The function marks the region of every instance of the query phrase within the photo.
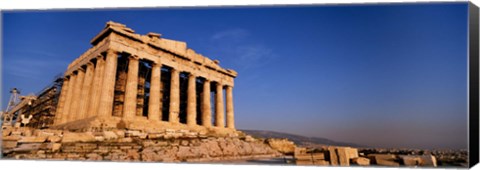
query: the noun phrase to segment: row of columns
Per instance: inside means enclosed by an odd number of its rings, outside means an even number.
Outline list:
[[[56,113],[55,124],[60,124],[82,119],[96,115],[105,117],[106,116],[111,115],[113,103],[113,86],[115,82],[115,77],[117,57],[116,53],[114,51],[108,50],[105,57],[101,56],[96,57],[96,64],[89,62],[84,66],[74,71],[69,75],[66,76],[64,80]]]
[[[96,64],[90,62],[86,66],[75,71],[64,80],[57,110],[56,124],[60,124],[82,119],[93,116],[106,117],[112,116],[114,93],[114,86],[115,86],[118,55],[113,50],[108,50],[105,57],[100,56],[96,58]],[[129,60],[123,112],[122,118],[126,120],[134,119],[136,115],[139,62],[139,58],[135,56],[130,56]],[[148,119],[156,121],[160,121],[162,116],[161,88],[161,70],[162,64],[153,62],[152,67],[150,89],[150,97],[148,105]],[[170,90],[169,98],[170,97],[168,121],[172,123],[179,123],[180,103],[180,71],[173,67],[171,71]],[[196,80],[197,76],[190,72],[188,78],[187,101],[187,125],[192,126],[196,125],[197,106],[196,108]],[[205,78],[201,100],[202,126],[212,127],[211,117],[212,118],[210,98],[210,80]],[[215,104],[215,127],[225,127],[223,92],[223,85],[219,82],[216,83]],[[235,128],[234,122],[233,99],[232,90],[232,86],[225,86],[226,98],[226,128]]]

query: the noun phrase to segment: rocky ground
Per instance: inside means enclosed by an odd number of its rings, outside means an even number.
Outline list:
[[[166,130],[162,132],[149,133],[147,132],[128,130],[116,130],[93,132],[71,132],[59,130],[43,130],[24,128],[18,128],[16,129],[4,129],[2,141],[2,157],[8,159],[36,159],[59,160],[85,160],[108,161],[136,161],[159,162],[203,162],[248,159],[273,158],[283,155],[278,151],[273,149],[264,141],[255,139],[247,135],[238,134],[237,136],[216,137],[183,130]]]

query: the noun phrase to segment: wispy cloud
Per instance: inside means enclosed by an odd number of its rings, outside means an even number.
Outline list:
[[[214,50],[220,50],[222,54],[221,55],[229,56],[228,61],[234,64],[233,66],[239,71],[258,68],[259,67],[268,64],[271,60],[275,56],[273,50],[266,45],[259,42],[253,37],[249,31],[241,28],[234,28],[236,29],[231,29],[220,31],[216,33],[211,36],[211,46],[216,48]]]
[[[249,36],[249,32],[247,30],[239,28],[235,28],[237,29],[232,29],[221,31],[215,34],[211,37],[211,40],[218,40],[239,41]]]
[[[251,45],[237,46],[235,52],[236,50],[236,56],[235,63],[241,67],[242,69],[246,69],[259,67],[268,64],[270,60],[274,57],[274,55],[271,49],[263,45],[262,45],[256,44],[258,45]]]
[[[59,68],[66,69],[68,62],[64,61],[52,60],[47,60],[39,58],[40,59],[19,59],[3,62],[4,68],[4,73],[10,75],[14,77],[22,78],[35,79],[42,79],[46,77],[45,72],[48,71]]]

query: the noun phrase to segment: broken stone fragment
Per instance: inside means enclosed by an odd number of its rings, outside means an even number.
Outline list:
[[[370,165],[370,160],[367,158],[361,157],[358,157],[351,159],[352,163],[355,164],[362,166],[366,166]]]
[[[17,141],[2,141],[2,149],[11,149],[16,147],[17,145]]]
[[[271,139],[267,139],[266,141],[269,146],[278,151],[285,154],[290,154],[294,153],[296,145],[295,147],[295,144],[291,141],[290,141],[287,139],[277,139],[269,138]]]
[[[62,142],[62,143],[77,142],[88,142],[95,141],[95,138],[93,134],[87,132],[81,133],[70,132],[66,132],[63,137]]]
[[[335,166],[339,164],[338,159],[338,157],[335,147],[328,147],[329,157],[330,162],[332,166]]]
[[[37,136],[39,137],[33,136],[25,136],[27,137],[23,137],[17,142],[22,143],[41,143],[46,141],[47,137],[45,136]]]
[[[62,138],[58,136],[48,136],[47,139],[48,142],[57,142],[61,141]]]
[[[117,134],[115,132],[111,131],[104,131],[103,134],[104,139],[109,140],[113,140],[118,138]]]
[[[420,157],[416,156],[400,156],[400,158],[401,158],[404,165],[407,166],[416,166],[420,165],[421,161],[422,161]]]
[[[22,136],[6,136],[2,137],[2,140],[5,141],[16,141],[22,138],[20,137]]]
[[[12,130],[10,129],[2,129],[2,136],[5,137],[11,134]]]
[[[151,38],[160,38],[161,36],[161,34],[152,32],[148,32],[150,33],[147,33],[147,36]]]
[[[396,155],[390,154],[371,154],[367,156],[370,158],[370,159],[372,163],[374,163],[378,165],[387,166],[399,166],[399,163],[394,161],[397,159]]]
[[[340,166],[348,166],[350,165],[349,150],[348,148],[344,147],[339,147],[337,148],[336,149],[337,153]]]
[[[251,137],[253,136],[247,135],[245,137],[245,141],[248,142],[254,142],[255,140],[255,138]]]
[[[325,154],[323,153],[305,153],[307,154],[295,155],[295,159],[298,160],[325,160]]]
[[[437,162],[435,157],[432,155],[422,155],[421,157],[420,155],[421,163],[420,161],[420,166],[436,167],[437,166]]]
[[[24,144],[21,144],[16,148],[13,149],[13,151],[18,152],[29,152],[33,150],[38,150],[41,146],[43,144],[37,143],[28,143]]]
[[[55,152],[59,150],[60,150],[61,146],[61,143],[55,143],[51,144],[53,146],[51,148],[53,152]]]

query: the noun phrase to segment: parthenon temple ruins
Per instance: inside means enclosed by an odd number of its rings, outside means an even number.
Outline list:
[[[166,39],[157,33],[149,33],[145,35],[136,34],[133,30],[122,24],[109,21],[101,32],[91,40],[92,47],[70,64],[64,74],[64,80],[54,120],[54,127],[64,129],[96,128],[100,127],[140,129],[172,128],[181,129],[235,130],[233,96],[234,79],[238,74],[233,70],[220,67],[218,60],[212,60],[187,47],[185,42]]]

